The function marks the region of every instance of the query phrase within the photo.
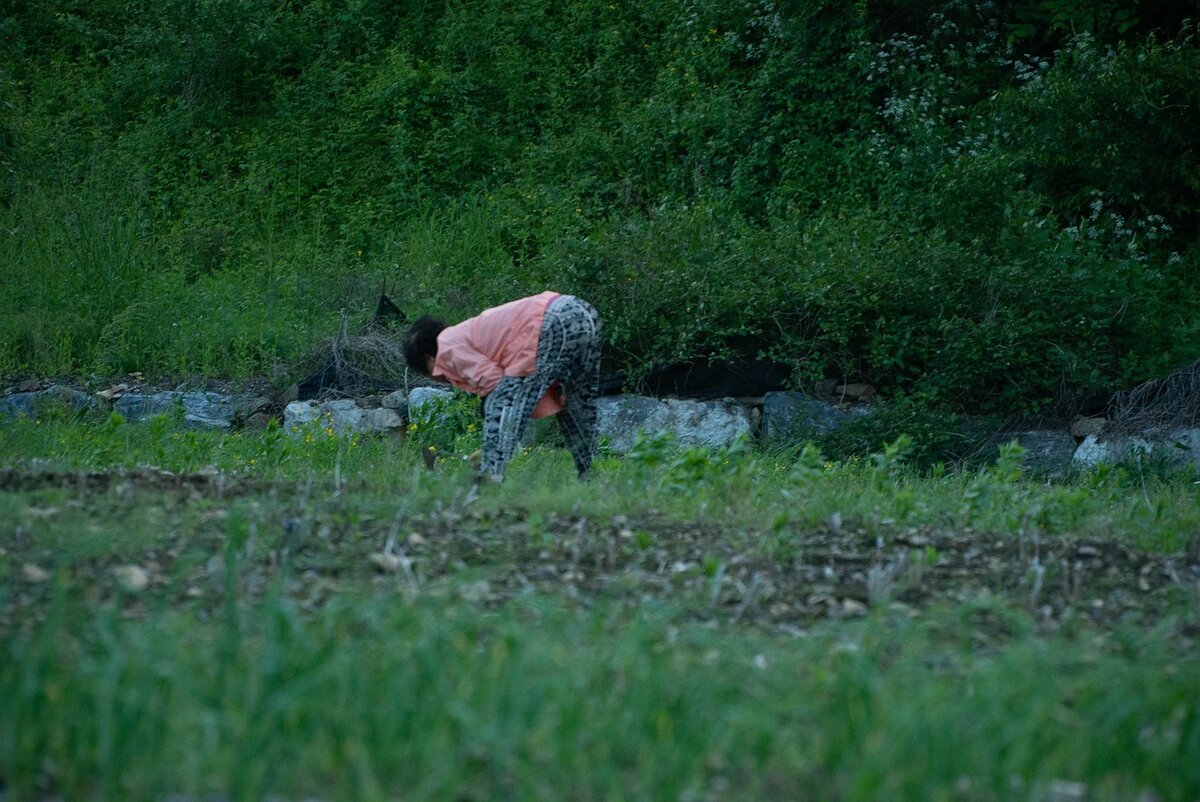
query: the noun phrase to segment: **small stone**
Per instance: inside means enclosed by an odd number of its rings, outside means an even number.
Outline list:
[[[46,581],[49,577],[49,573],[37,565],[30,563],[26,563],[22,568],[22,575],[25,580],[32,583],[40,583]]]
[[[100,400],[106,402],[110,402],[119,397],[129,389],[126,384],[118,384],[96,393],[95,397]]]
[[[850,598],[846,598],[841,601],[841,614],[845,617],[858,617],[866,615],[867,611],[867,605],[855,599]]]
[[[491,585],[485,580],[479,580],[479,581],[467,584],[463,586],[459,589],[459,596],[466,602],[475,604],[483,602],[487,600],[491,592]]]
[[[401,566],[402,561],[400,557],[393,552],[383,552],[372,553],[369,558],[372,563],[382,571],[391,573],[397,571]]]
[[[149,584],[149,576],[144,569],[136,565],[125,565],[114,568],[112,572],[119,586],[125,591],[131,593],[138,593],[146,589]]]
[[[1051,781],[1048,789],[1047,802],[1075,802],[1087,799],[1088,788],[1084,783],[1056,779]]]
[[[834,390],[835,396],[848,400],[865,401],[870,400],[876,394],[877,389],[874,385],[863,383],[850,383],[836,386]]]

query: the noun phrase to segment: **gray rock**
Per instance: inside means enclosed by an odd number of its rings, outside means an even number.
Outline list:
[[[76,389],[63,386],[54,386],[42,391],[39,395],[44,399],[69,405],[77,412],[94,407],[96,403],[94,399],[86,393]]]
[[[1169,455],[1169,461],[1179,465],[1190,465],[1200,468],[1200,428],[1174,429],[1165,440],[1164,449]]]
[[[1033,475],[1052,478],[1062,478],[1070,471],[1077,444],[1068,431],[1058,429],[1021,431],[1006,435],[1002,438],[1004,442],[1017,441],[1026,451],[1023,463],[1024,469]]]
[[[71,407],[74,411],[79,412],[93,406],[96,402],[85,393],[68,387],[60,386],[53,386],[44,390],[38,391],[16,393],[0,399],[0,419],[8,417],[37,417],[42,410],[54,405]]]
[[[867,413],[867,408],[842,409],[803,393],[778,391],[764,395],[762,417],[762,438],[767,445],[777,446],[822,436]]]
[[[354,399],[337,399],[319,403],[322,419],[338,433],[354,432],[359,431],[366,412],[358,406]]]
[[[358,431],[374,433],[395,430],[403,427],[403,419],[395,409],[381,408],[365,411],[360,422]]]
[[[409,405],[408,394],[403,388],[383,396],[381,400],[381,406],[386,409],[396,410],[401,417],[406,417]]]
[[[324,402],[298,401],[288,404],[284,411],[284,431],[291,431],[300,427],[315,425],[332,428],[336,433],[372,433],[383,432],[399,428],[404,424],[396,410],[381,408],[363,410],[351,399],[339,399]]]
[[[612,448],[621,453],[627,452],[631,447],[639,431],[653,432],[661,428],[659,421],[664,415],[662,408],[663,402],[656,399],[639,396],[626,395],[611,397],[601,397],[598,401],[598,434],[609,439]]]
[[[702,446],[717,448],[729,446],[741,436],[748,436],[751,432],[750,416],[746,409],[735,404],[719,401],[660,400],[641,396],[621,396],[599,398],[598,429],[600,435],[609,438],[612,448],[621,453],[627,452],[632,446],[640,430],[649,433],[668,431],[674,434],[682,446]]]
[[[1102,464],[1114,464],[1128,460],[1159,460],[1172,467],[1192,466],[1200,469],[1200,428],[1182,428],[1164,432],[1151,429],[1138,435],[1125,435],[1107,438],[1095,434],[1087,436],[1074,452],[1073,463],[1076,468],[1093,469]]]
[[[258,413],[266,411],[271,404],[271,399],[265,396],[251,395],[241,395],[234,398],[234,421],[245,422]]]
[[[36,401],[40,393],[30,392],[21,392],[12,394],[0,399],[0,417],[32,417],[36,414],[37,408]]]
[[[184,424],[196,428],[223,429],[231,429],[236,409],[236,402],[233,396],[224,393],[195,391],[182,394],[182,402],[184,409]]]
[[[321,418],[321,411],[317,402],[308,400],[304,401],[293,401],[285,407],[283,419],[283,430],[288,431],[313,423]]]
[[[151,394],[131,393],[120,396],[113,404],[113,409],[129,422],[143,421],[155,415],[172,414],[181,402],[183,394],[178,392],[170,391],[165,391]]]
[[[427,420],[432,412],[431,408],[437,404],[454,398],[454,392],[448,389],[425,387],[415,387],[408,393],[408,417],[413,420]]]

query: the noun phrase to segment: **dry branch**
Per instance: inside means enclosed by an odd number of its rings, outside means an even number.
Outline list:
[[[1172,373],[1163,379],[1149,381],[1131,390],[1116,394],[1110,406],[1112,423],[1105,433],[1105,437],[1130,435],[1152,429],[1166,430],[1193,427],[1200,424],[1200,358],[1191,364]]]

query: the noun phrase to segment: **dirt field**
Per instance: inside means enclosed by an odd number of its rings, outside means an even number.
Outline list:
[[[1063,627],[1107,629],[1136,620],[1158,621],[1200,592],[1200,561],[1194,553],[1152,553],[1114,539],[1022,534],[1015,536],[878,523],[871,532],[835,518],[822,528],[800,529],[784,523],[753,532],[703,520],[683,521],[654,513],[596,519],[581,513],[543,515],[512,505],[483,511],[467,500],[413,515],[384,519],[357,507],[352,492],[298,516],[269,512],[253,520],[254,540],[244,551],[254,566],[247,591],[256,592],[286,564],[289,592],[313,608],[341,590],[395,584],[402,593],[452,590],[475,603],[496,607],[517,595],[533,593],[566,597],[586,606],[598,598],[633,605],[649,602],[679,605],[693,618],[794,633],[820,621],[857,618],[880,605],[915,617],[934,605],[978,607],[980,641],[987,642],[991,604],[1029,611],[1040,631],[1053,632]],[[297,488],[209,473],[179,474],[145,469],[65,473],[7,470],[0,473],[0,491],[39,494],[65,491],[71,496],[62,508],[34,503],[6,546],[10,577],[24,586],[4,612],[5,627],[14,625],[40,597],[29,577],[55,556],[33,533],[66,514],[94,520],[117,515],[125,504],[155,509],[177,526],[148,540],[140,554],[95,554],[68,565],[74,583],[101,597],[114,593],[111,569],[130,562],[146,569],[149,594],[174,594],[183,604],[200,604],[215,586],[229,505],[260,500],[283,509],[294,505]],[[1190,642],[1199,634],[1194,623],[1184,623],[1177,634]]]

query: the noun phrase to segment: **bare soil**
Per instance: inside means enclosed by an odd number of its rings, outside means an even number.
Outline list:
[[[297,516],[280,514],[256,528],[257,547],[243,566],[246,593],[259,594],[286,565],[286,590],[307,608],[318,607],[340,593],[393,588],[402,594],[452,594],[485,607],[498,607],[523,594],[545,594],[587,606],[597,603],[672,605],[688,617],[718,623],[751,625],[771,631],[798,633],[821,621],[855,619],[878,607],[917,618],[933,608],[955,607],[978,619],[978,638],[1003,637],[1009,624],[996,611],[1026,611],[1042,631],[1111,630],[1120,626],[1168,624],[1189,652],[1199,634],[1200,555],[1151,553],[1114,539],[874,526],[871,531],[850,523],[813,529],[745,530],[710,521],[681,521],[657,514],[594,519],[582,514],[538,516],[516,506],[493,511],[462,504],[411,517],[383,520],[357,510],[350,493],[340,503]],[[213,502],[192,531],[167,533],[139,559],[150,580],[146,596],[160,592],[184,604],[212,608],[219,602],[224,513],[220,501],[247,494],[297,492],[208,473],[178,475],[152,469],[74,473],[0,470],[0,491],[27,491],[55,487],[78,493],[76,504],[156,504],[168,509],[203,498]],[[45,599],[47,580],[22,575],[23,565],[53,561],[20,526],[5,547],[10,586],[18,588],[4,612],[4,629],[21,620],[21,609]],[[85,560],[67,569],[83,591],[98,599],[118,596],[111,580],[116,558]]]

